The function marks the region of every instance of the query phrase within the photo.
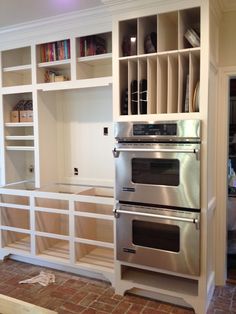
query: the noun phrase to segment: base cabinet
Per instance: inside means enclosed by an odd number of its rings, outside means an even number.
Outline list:
[[[16,187],[12,189],[0,188],[1,201],[0,206],[0,213],[1,223],[0,228],[1,256],[12,254],[21,257],[26,257],[31,258],[37,261],[52,263],[62,266],[67,270],[67,266],[85,271],[98,273],[103,278],[110,281],[113,285],[114,279],[114,250],[113,227],[113,188],[94,188],[83,186],[84,187],[70,185],[60,186],[54,185],[52,189],[36,190],[26,190],[18,189],[16,184]]]

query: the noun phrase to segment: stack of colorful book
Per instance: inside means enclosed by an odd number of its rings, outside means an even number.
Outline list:
[[[47,43],[40,45],[40,56],[41,62],[49,62],[67,59],[70,59],[70,41],[68,38],[67,40],[63,40],[49,43]]]

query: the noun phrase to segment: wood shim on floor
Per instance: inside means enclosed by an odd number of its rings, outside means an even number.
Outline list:
[[[0,294],[0,314],[16,314],[14,313],[21,314],[57,314],[57,312],[40,307],[23,301],[16,299]]]

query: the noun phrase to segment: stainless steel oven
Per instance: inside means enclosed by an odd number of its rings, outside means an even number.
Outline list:
[[[143,122],[128,122],[116,123],[115,132],[117,143],[113,151],[115,159],[116,177],[116,207],[114,211],[116,219],[116,256],[118,260],[157,268],[179,273],[191,275],[199,275],[200,269],[200,159],[200,121],[195,120],[156,122],[151,123]]]
[[[179,273],[191,275],[199,275],[200,255],[200,212],[186,212],[179,210],[174,210],[152,207],[144,207],[135,205],[119,204],[115,210],[116,222],[117,259],[123,261],[157,268]]]
[[[117,143],[113,151],[115,159],[116,177],[116,198],[120,201],[124,201],[177,207],[199,209],[200,203],[200,125],[198,120],[185,120],[187,121],[146,123],[144,122],[133,123],[125,122],[116,124],[115,128]]]

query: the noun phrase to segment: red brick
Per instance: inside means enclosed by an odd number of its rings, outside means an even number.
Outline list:
[[[82,313],[83,314],[97,314],[97,311],[93,309],[89,308],[85,309]]]
[[[101,297],[99,297],[97,301],[101,302],[115,306],[119,303],[119,300],[116,300],[112,298],[104,296],[103,294]]]
[[[79,289],[85,286],[87,283],[78,279],[77,280],[75,279],[70,279],[66,280],[63,284],[64,287],[71,287],[75,289]]]
[[[119,303],[117,307],[116,307],[112,313],[117,314],[122,314],[126,312],[131,306],[131,303],[123,301]]]
[[[147,299],[140,297],[132,295],[128,295],[128,294],[124,297],[125,301],[126,301],[137,304],[146,305],[148,301]]]
[[[103,294],[106,290],[106,288],[105,287],[101,287],[99,286],[93,285],[89,283],[88,285],[87,283],[87,285],[83,287],[83,291],[94,292],[92,293]]]
[[[66,310],[77,313],[81,313],[84,309],[85,311],[85,307],[82,306],[77,304],[67,302],[63,304],[60,308],[61,309]]]
[[[90,293],[82,299],[80,303],[79,301],[79,304],[86,307],[88,306],[97,299],[99,295],[98,294]]]
[[[135,314],[142,313],[143,309],[144,311],[144,306],[140,304],[132,304],[131,307],[127,313],[131,314]]]
[[[143,311],[142,310],[142,314],[166,314],[171,312],[166,312],[165,310],[165,312],[160,310],[148,307],[145,307]]]
[[[159,309],[160,305],[164,303],[157,301],[153,300],[149,300],[147,303],[147,306],[154,309]]]
[[[72,302],[76,303],[76,304],[80,303],[80,301],[84,299],[89,293],[84,291],[80,291],[75,294],[73,296],[70,300]]]
[[[100,302],[94,301],[96,302],[94,302],[89,306],[94,309],[99,310],[110,313],[111,312],[113,311],[114,307],[115,306],[111,306],[111,305]]]

